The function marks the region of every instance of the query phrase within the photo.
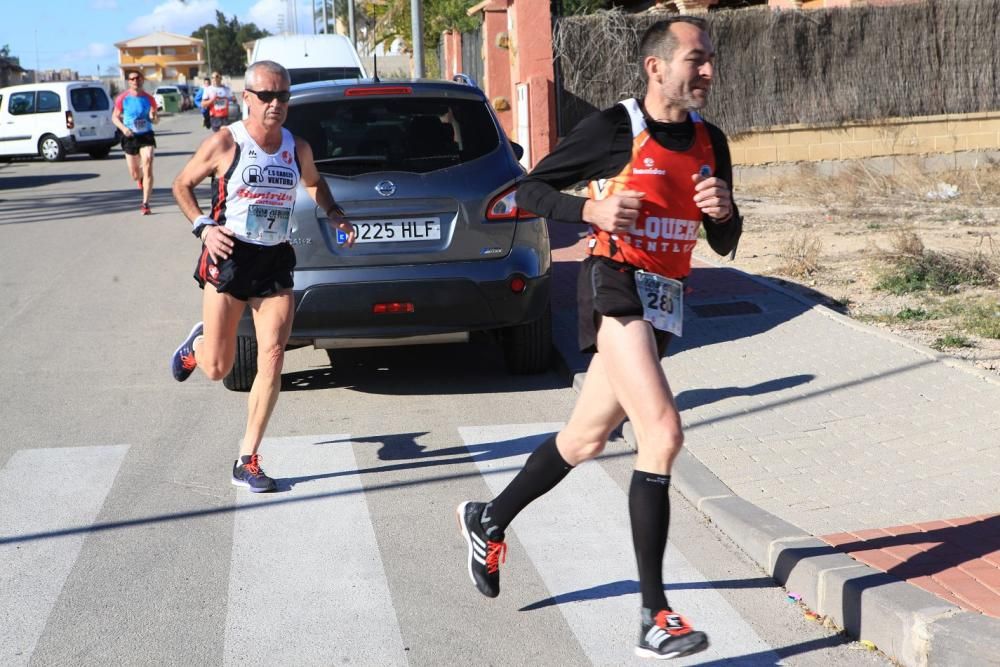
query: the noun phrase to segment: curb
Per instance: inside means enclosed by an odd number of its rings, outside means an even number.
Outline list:
[[[1000,665],[1000,620],[961,609],[916,586],[861,563],[792,524],[738,496],[690,451],[683,448],[673,465],[673,486],[780,585],[801,594],[803,602],[812,610],[828,618],[854,638],[872,641],[885,655],[907,667],[922,667],[930,665],[964,666]],[[949,358],[900,338],[863,325],[762,278],[706,261],[714,267],[738,271],[752,280],[807,305],[838,322],[864,330],[912,348],[942,362],[992,382],[999,382],[965,361]],[[579,392],[585,375],[586,356],[576,350],[574,313],[554,311],[554,332],[573,330],[573,336],[556,335],[557,369]],[[631,424],[627,420],[620,429],[629,447],[635,452],[636,442]]]

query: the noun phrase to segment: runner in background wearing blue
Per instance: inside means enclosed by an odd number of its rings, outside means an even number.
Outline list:
[[[142,192],[141,215],[150,215],[149,199],[153,188],[153,158],[156,145],[153,127],[158,121],[158,108],[154,98],[143,90],[144,75],[136,70],[127,73],[129,89],[116,97],[112,118],[113,122],[123,134],[122,145],[130,175]]]

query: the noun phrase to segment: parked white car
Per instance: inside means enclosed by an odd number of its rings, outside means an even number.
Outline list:
[[[106,157],[119,139],[116,128],[112,122],[112,101],[103,86],[95,82],[45,82],[0,88],[0,156],[39,155],[49,161],[58,161],[72,153],[87,153],[97,159]]]

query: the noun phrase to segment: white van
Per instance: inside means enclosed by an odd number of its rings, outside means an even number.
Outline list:
[[[268,36],[257,40],[252,52],[250,63],[266,60],[277,62],[288,70],[291,78],[291,84],[342,79],[366,78],[367,76],[358,53],[347,37],[341,35],[323,34],[300,34],[296,35]]]
[[[8,156],[25,155],[39,155],[49,161],[60,161],[69,153],[88,153],[95,159],[106,158],[118,140],[117,130],[112,121],[112,102],[103,86],[99,83],[78,81],[66,82],[55,81],[0,88],[0,155]]]

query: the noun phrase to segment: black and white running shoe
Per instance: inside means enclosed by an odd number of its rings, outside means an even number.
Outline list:
[[[461,532],[468,545],[468,567],[470,577],[477,589],[484,595],[491,598],[497,597],[500,591],[499,582],[499,564],[505,561],[506,545],[501,534],[498,542],[487,537],[481,519],[485,503],[467,501],[460,504],[457,509],[457,516]]]
[[[633,649],[636,655],[643,658],[668,659],[686,656],[708,649],[709,641],[706,633],[694,630],[686,619],[670,610],[662,610],[654,615],[650,610],[643,608],[638,645]]]

